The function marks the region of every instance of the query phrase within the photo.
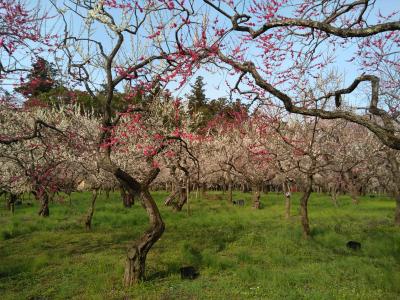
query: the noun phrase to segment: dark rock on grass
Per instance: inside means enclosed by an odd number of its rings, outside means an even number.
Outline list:
[[[361,243],[354,241],[349,241],[349,243],[348,241],[346,245],[347,247],[348,248],[354,250],[360,250],[361,248]]]
[[[181,279],[190,279],[192,280],[198,277],[199,274],[196,269],[192,266],[184,266],[186,267],[181,267],[180,270],[181,275]]]

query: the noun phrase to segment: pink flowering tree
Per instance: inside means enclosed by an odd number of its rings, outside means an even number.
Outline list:
[[[393,196],[396,202],[396,206],[395,213],[394,222],[396,226],[400,226],[400,191],[399,187],[400,181],[400,157],[398,151],[385,147],[380,147],[379,151],[374,158],[375,158],[377,167],[376,166],[377,171],[375,175],[379,184],[378,186]]]
[[[82,146],[83,138],[77,137],[74,122],[70,122],[71,113],[41,109],[35,109],[29,110],[13,106],[8,103],[3,103],[0,110],[0,114],[3,121],[0,126],[1,132],[1,158],[5,166],[13,166],[12,176],[3,176],[2,183],[8,185],[11,189],[18,185],[26,191],[32,192],[41,205],[39,216],[49,216],[49,194],[63,190],[67,174],[73,174],[69,171],[74,168],[71,158],[77,155],[86,146]]]
[[[204,0],[205,11],[212,10],[210,14],[205,14],[202,28],[193,22],[190,31],[199,33],[197,43],[184,43],[184,39],[178,40],[182,43],[181,52],[185,54],[188,60],[205,63],[211,62],[229,69],[229,74],[236,77],[236,83],[230,83],[232,91],[246,96],[251,100],[270,106],[279,106],[285,108],[288,112],[328,119],[336,119],[341,118],[362,125],[371,131],[386,145],[394,149],[400,149],[398,109],[398,92],[395,88],[398,84],[398,54],[400,46],[400,29],[399,12],[393,10],[385,15],[381,15],[377,1],[307,1],[253,1],[249,3],[239,3],[223,0]],[[337,62],[343,66],[342,73],[355,74],[350,83],[341,83],[340,87],[330,89],[305,101],[299,101],[299,97],[304,91],[304,87],[312,85],[317,82],[321,74],[328,73]],[[354,103],[354,98],[360,90],[366,93]],[[381,73],[381,69],[386,69],[386,74]]]
[[[221,115],[210,122],[210,135],[211,139],[209,143],[213,153],[219,153],[218,157],[212,160],[213,170],[221,173],[222,177],[227,179],[229,199],[232,203],[232,188],[234,182],[242,182],[251,186],[253,193],[253,207],[259,209],[261,205],[260,202],[260,193],[264,185],[269,183],[276,175],[276,170],[274,161],[274,157],[270,152],[267,145],[272,141],[271,129],[268,122],[272,121],[264,115],[258,114],[250,117],[247,111],[243,110]]]
[[[42,25],[47,21],[51,19],[50,15],[38,6],[36,2],[32,1],[16,0],[0,0],[0,81],[4,84],[11,84],[23,76],[24,73],[28,71],[27,63],[24,58],[39,55],[55,46],[55,42],[56,34],[49,32],[45,32]],[[2,90],[2,96],[5,90]]]
[[[165,226],[156,204],[149,191],[150,185],[158,175],[160,170],[156,157],[165,151],[171,143],[182,140],[179,119],[179,102],[171,103],[173,112],[170,119],[174,126],[164,126],[164,118],[155,108],[148,104],[156,99],[167,83],[176,76],[179,64],[175,59],[177,52],[174,44],[171,39],[177,31],[188,23],[188,16],[193,13],[193,9],[172,1],[129,1],[121,0],[75,1],[71,0],[64,3],[51,2],[58,17],[58,25],[61,32],[54,60],[66,67],[63,76],[73,88],[86,90],[92,101],[100,106],[101,120],[96,141],[95,154],[97,166],[115,178],[118,182],[131,197],[140,200],[148,215],[150,226],[130,247],[127,254],[124,281],[125,286],[129,286],[144,279],[146,257],[148,252],[161,236]],[[1,143],[9,145],[41,136],[42,127],[51,128],[41,120],[35,120],[37,126],[20,137],[13,136],[3,139]],[[124,94],[125,105],[120,105],[116,110],[117,93]],[[128,159],[123,155],[124,151],[133,155]],[[57,132],[55,125],[51,129]]]
[[[0,137],[0,143],[8,149],[26,142],[31,149],[40,140],[40,155],[51,145],[51,155],[40,166],[40,170],[48,170],[44,166],[50,164],[53,173],[66,155],[57,148],[58,143],[71,144],[70,151],[79,158],[79,152],[93,157],[95,165],[119,183],[130,197],[140,200],[149,217],[149,228],[130,245],[126,258],[124,284],[130,286],[144,279],[146,256],[164,232],[165,226],[157,206],[149,191],[150,186],[160,173],[160,157],[182,146],[187,152],[187,140],[193,139],[183,125],[181,104],[162,92],[172,82],[180,88],[205,63],[227,68],[230,76],[236,77],[231,89],[253,101],[267,106],[313,117],[304,130],[298,125],[293,125],[292,139],[283,141],[297,152],[299,169],[305,179],[306,190],[302,200],[305,236],[310,234],[306,208],[316,172],[326,164],[326,157],[317,146],[324,138],[317,133],[317,120],[342,118],[368,128],[385,144],[394,149],[400,149],[395,88],[388,84],[384,94],[388,104],[382,105],[383,90],[379,71],[383,62],[396,71],[395,56],[380,55],[391,48],[395,54],[399,44],[398,35],[400,24],[396,13],[371,20],[367,17],[375,14],[374,1],[275,1],[255,1],[237,6],[233,1],[187,1],[161,0],[151,1],[109,0],[87,1],[67,0],[62,3],[51,1],[57,16],[60,35],[56,42],[58,46],[54,60],[64,67],[64,77],[74,89],[85,90],[93,102],[101,106],[93,138],[81,138],[73,133],[81,124],[70,119],[64,126],[60,120],[37,115],[27,123],[11,118],[10,125]],[[245,178],[257,187],[275,174],[273,156],[261,139],[268,136],[258,124],[256,118],[250,118],[235,128],[238,137],[245,133],[240,145],[244,155],[236,159],[230,170],[229,154],[222,171],[228,174],[236,167],[236,176]],[[27,49],[30,42],[41,42],[43,38],[37,25],[36,11],[27,9],[22,3],[9,0],[0,0],[1,19],[7,30],[1,37],[1,47],[14,63],[6,64],[1,61],[1,75],[21,71],[15,49]],[[332,85],[317,93],[310,92],[308,86],[316,86],[321,77],[332,65],[334,58],[330,53],[338,53],[353,42],[359,43],[350,59],[361,67],[360,75],[347,86],[339,87]],[[365,84],[368,92],[358,110],[349,106],[345,95],[351,96]],[[39,190],[47,190],[49,175],[44,171],[43,179],[38,186]],[[125,103],[116,109],[117,94],[123,95]],[[392,71],[387,73],[385,79],[389,84]],[[372,54],[374,64],[366,66]],[[42,41],[47,44],[49,36]]]
[[[149,217],[150,227],[131,246],[127,255],[124,282],[127,287],[144,279],[146,255],[162,234],[165,227],[156,204],[149,192],[149,187],[160,171],[155,157],[161,153],[173,142],[182,140],[179,119],[180,112],[179,102],[173,102],[171,119],[175,127],[165,127],[168,132],[163,132],[163,117],[159,115],[160,119],[154,119],[152,108],[147,103],[158,97],[167,83],[176,77],[180,64],[175,57],[179,55],[173,37],[185,26],[190,23],[189,16],[194,12],[193,7],[171,1],[130,1],[120,0],[76,1],[72,0],[62,3],[51,1],[52,9],[58,17],[56,26],[60,35],[56,42],[58,49],[54,53],[54,61],[65,67],[63,74],[65,80],[75,89],[85,89],[92,101],[100,106],[101,123],[96,140],[96,148],[97,166],[112,175],[131,197],[139,198]],[[1,144],[9,147],[33,140],[42,138],[44,132],[65,135],[65,131],[59,128],[56,123],[48,123],[39,117],[30,122],[29,126],[23,130],[15,126],[0,139]],[[7,18],[12,17],[9,34],[5,35],[6,39],[3,47],[14,44],[12,27],[29,11],[25,6],[13,6],[14,1],[1,1],[1,11]],[[125,139],[131,140],[138,154],[134,156],[139,162],[122,163],[117,153],[121,153]],[[24,45],[25,40],[37,41],[38,27],[27,28],[15,45]],[[115,105],[117,92],[124,94],[125,104],[116,109]],[[87,140],[77,144],[73,147],[87,147]],[[24,13],[12,15],[13,9]],[[142,166],[142,169],[132,168],[132,164]],[[8,70],[18,72],[18,68],[8,68]],[[28,20],[24,20],[23,24],[29,24]],[[138,98],[143,102],[138,105]],[[69,22],[72,17],[75,22]]]

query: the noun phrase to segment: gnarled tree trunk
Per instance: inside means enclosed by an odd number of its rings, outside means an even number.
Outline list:
[[[88,211],[85,222],[85,226],[87,230],[90,230],[91,228],[92,220],[94,212],[96,199],[97,199],[98,192],[97,190],[93,190],[92,193],[92,197],[91,204]]]
[[[178,195],[179,193],[179,191],[176,187],[166,199],[165,198],[164,204],[165,206],[169,206],[172,205],[173,202]]]
[[[228,201],[231,203],[233,203],[233,187],[232,176],[231,172],[232,168],[231,166],[228,170],[227,174],[228,180]]]
[[[288,219],[289,219],[291,214],[290,215],[291,205],[291,198],[290,185],[288,181],[285,181],[283,184],[283,190],[285,198],[285,218]]]
[[[124,207],[127,208],[131,208],[134,203],[134,197],[130,193],[126,192],[124,188],[122,187],[121,186],[120,191],[123,202]]]
[[[17,199],[17,195],[13,193],[10,193],[10,195],[7,202],[7,206],[8,210],[10,210],[13,215],[15,211],[15,203]]]
[[[40,199],[41,205],[41,207],[38,213],[40,215],[38,216],[47,217],[49,216],[49,198],[47,193],[45,191],[43,195]]]
[[[184,205],[187,201],[187,188],[181,186],[179,182],[174,185],[174,189],[172,193],[168,196],[164,202],[165,206],[172,206],[174,211],[181,211]]]
[[[109,160],[104,163],[103,167],[113,172],[115,176],[123,187],[132,197],[139,196],[143,207],[145,208],[149,218],[150,226],[128,249],[125,266],[124,279],[124,286],[131,286],[143,280],[145,276],[145,267],[146,257],[148,252],[161,236],[164,232],[165,226],[160,214],[157,206],[149,191],[149,184],[156,178],[160,171],[158,168],[154,169],[147,175],[145,180],[140,183],[130,175],[119,168],[112,165],[111,161]]]
[[[259,209],[261,208],[260,195],[260,187],[257,185],[256,184],[253,188],[253,208],[255,209]]]
[[[190,179],[188,175],[186,178],[186,196],[185,196],[187,204],[187,213],[189,216],[191,212],[190,207]]]
[[[392,192],[396,202],[395,214],[394,219],[394,223],[396,226],[400,226],[400,165],[395,154],[393,150],[388,150],[387,153],[387,157],[389,161],[390,171],[391,169],[393,180],[393,190]]]
[[[312,184],[313,180],[311,175],[307,180],[307,184],[306,189],[300,200],[300,207],[301,221],[303,232],[303,234],[304,238],[308,238],[311,236],[311,232],[309,223],[308,212],[308,201],[310,196],[312,192]]]
[[[174,180],[173,186],[173,190],[164,202],[165,206],[172,206],[174,211],[181,211],[186,202],[189,205],[188,200],[190,186],[189,177],[189,173],[186,168],[179,165],[179,167],[185,174],[183,183],[177,176],[176,173],[176,167],[171,168],[171,175]]]
[[[125,268],[124,281],[124,286],[130,286],[143,280],[145,275],[145,265],[147,253],[163,234],[165,227],[156,204],[149,192],[147,187],[141,191],[141,200],[149,216],[150,226],[141,237],[132,244],[128,251]]]
[[[174,188],[174,189],[169,196],[165,199],[164,204],[165,206],[169,206],[172,205],[173,202],[178,195],[179,194],[179,190],[176,188]]]
[[[228,183],[228,201],[231,203],[233,203],[233,192],[232,183],[230,180]]]
[[[178,199],[174,204],[173,202],[173,207],[174,211],[181,211],[184,205],[187,201],[187,189],[184,187],[178,187],[179,195]]]

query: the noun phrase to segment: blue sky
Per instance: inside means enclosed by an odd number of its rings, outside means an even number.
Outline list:
[[[205,69],[201,69],[195,73],[191,81],[175,93],[177,96],[182,96],[190,90],[190,83],[194,82],[196,76],[200,76],[204,77],[207,84],[206,89],[206,94],[208,98],[229,97],[229,90],[225,83],[227,80],[232,86],[235,81],[231,76],[227,76],[226,72],[221,71],[217,71],[213,73],[209,72]],[[343,86],[349,85],[355,78],[362,74],[363,71],[360,68],[355,62],[347,62],[353,55],[356,47],[351,45],[345,49],[341,49],[336,52],[336,58],[335,63],[330,66],[330,69],[334,69],[343,75],[344,82]],[[379,10],[384,16],[394,11],[400,11],[400,0],[377,0],[375,7],[374,12],[369,19],[370,24],[376,24],[376,14]],[[251,47],[249,52],[252,52]]]
[[[226,81],[233,86],[235,80],[232,76],[228,76],[226,72],[213,68],[214,72],[210,72],[203,68],[195,72],[191,80],[180,89],[173,92],[176,97],[185,97],[183,96],[191,90],[190,83],[193,83],[197,76],[203,76],[207,85],[206,88],[206,96],[212,99],[220,97],[229,97],[229,90],[225,82]],[[338,70],[338,72],[343,74],[345,81],[345,85],[353,81],[355,77],[359,76],[361,72],[355,64],[347,62],[348,60],[354,52],[355,47],[350,47],[347,49],[343,49],[337,52],[336,61],[331,67]],[[394,10],[400,10],[400,0],[377,0],[375,12],[379,10],[385,15]],[[99,32],[95,35],[101,40],[106,41],[104,34]],[[50,7],[48,2],[42,0],[41,5]],[[373,14],[370,19],[370,23],[376,23]],[[26,65],[30,65],[30,58],[25,58]],[[202,1],[199,0],[195,3],[202,7]],[[174,90],[174,84],[170,84],[169,87]],[[59,31],[63,28],[59,26],[55,29]],[[256,50],[251,48],[250,48],[249,52]],[[31,4],[38,3],[33,0]],[[74,20],[70,20],[71,23],[74,23]],[[227,20],[220,19],[224,22]],[[211,15],[214,14],[211,10]]]

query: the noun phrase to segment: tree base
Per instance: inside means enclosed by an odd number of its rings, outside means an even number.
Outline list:
[[[124,286],[127,287],[132,286],[137,284],[145,279],[145,265],[146,257],[141,254],[138,248],[134,247],[128,251],[128,256],[126,260],[125,267],[124,282]]]

